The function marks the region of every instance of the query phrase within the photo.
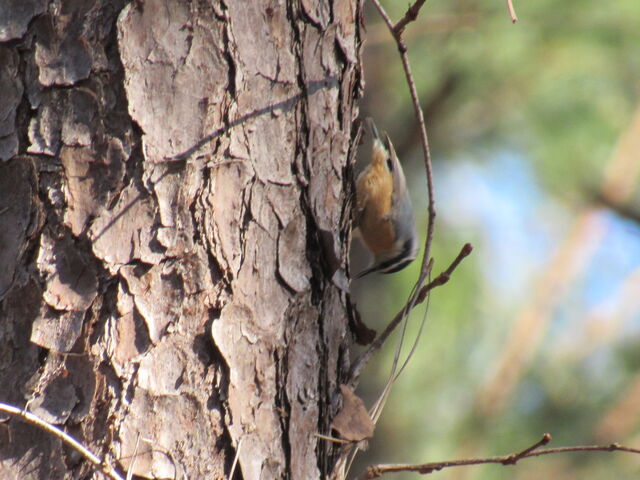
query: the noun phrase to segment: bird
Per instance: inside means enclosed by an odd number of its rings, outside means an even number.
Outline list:
[[[412,203],[409,195],[403,170],[389,136],[384,131],[381,137],[372,118],[368,117],[366,123],[373,137],[372,152],[370,162],[358,176],[356,182],[356,206],[355,221],[356,229],[373,258],[371,265],[355,276],[360,278],[372,272],[387,273],[397,272],[411,263],[416,257],[419,249]]]

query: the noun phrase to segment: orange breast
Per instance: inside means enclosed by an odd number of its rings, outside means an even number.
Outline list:
[[[358,180],[357,185],[358,207],[362,212],[359,227],[367,247],[376,255],[389,249],[394,242],[392,223],[390,217],[393,183],[391,174],[386,167],[384,161],[374,161]]]

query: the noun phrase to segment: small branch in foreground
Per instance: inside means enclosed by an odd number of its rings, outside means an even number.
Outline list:
[[[239,458],[239,456],[241,449],[242,442],[244,438],[245,437],[241,437],[239,441],[236,449],[236,453],[232,464],[229,476],[229,480],[233,480],[235,472]]]
[[[392,32],[396,37],[402,34],[407,25],[411,22],[416,20],[420,10],[426,1],[427,0],[416,0],[408,9],[403,18],[397,22],[393,28]]]
[[[518,22],[518,19],[515,10],[513,6],[512,0],[507,0],[507,5],[508,9],[511,19],[512,23],[514,23]]]
[[[551,440],[551,435],[547,433],[538,442],[519,452],[503,456],[438,462],[411,465],[403,464],[384,464],[371,466],[361,475],[360,480],[368,480],[379,477],[387,473],[400,472],[414,472],[425,475],[448,468],[472,465],[489,464],[515,465],[520,459],[560,453],[600,451],[604,452],[621,451],[640,455],[640,449],[633,448],[613,443],[609,445],[593,445],[540,449],[540,447],[548,444]]]
[[[334,437],[328,435],[324,435],[319,433],[314,433],[314,437],[327,441],[340,444],[347,445],[354,443],[354,442]]]
[[[94,465],[97,470],[101,472],[109,478],[113,480],[124,480],[111,466],[94,454],[87,448],[68,434],[31,413],[13,406],[2,403],[0,403],[0,411],[16,416],[28,423],[34,425],[58,438],[77,451]]]
[[[551,440],[551,436],[549,433],[545,433],[539,441],[532,445],[519,452],[512,454],[507,457],[503,463],[505,465],[514,465],[522,458],[530,454],[542,446],[547,445]]]
[[[414,307],[420,304],[425,300],[427,295],[431,290],[448,282],[452,274],[462,261],[466,257],[472,252],[473,248],[470,243],[466,243],[462,248],[457,256],[447,269],[439,274],[436,278],[421,288],[415,295],[415,301],[411,302],[411,300],[401,309],[387,326],[365,351],[355,360],[348,376],[349,380],[347,383],[354,387],[364,367],[370,359],[382,346],[393,331],[409,313],[408,309],[411,305]]]

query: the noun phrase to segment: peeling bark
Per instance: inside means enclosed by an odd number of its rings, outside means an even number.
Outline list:
[[[347,330],[350,167],[348,157],[360,88],[360,4],[356,0],[330,3],[315,0],[231,2],[152,0],[130,3],[107,0],[30,0],[0,5],[0,260],[0,401],[26,408],[67,431],[121,469],[144,478],[226,478],[235,456],[244,479],[308,479],[329,477],[336,463],[336,446],[315,438],[315,432],[328,433],[339,409],[341,376],[347,372],[350,335]],[[40,479],[90,478],[91,467],[44,433],[12,419],[0,437],[1,478]]]

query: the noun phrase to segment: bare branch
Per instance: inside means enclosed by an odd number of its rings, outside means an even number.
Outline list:
[[[324,435],[319,433],[314,433],[315,437],[326,441],[347,445],[354,443],[353,441],[350,441],[334,437],[328,435]]]
[[[427,0],[416,0],[408,9],[403,18],[395,24],[392,31],[395,37],[397,37],[401,35],[406,27],[410,22],[415,21],[418,15],[420,10],[426,1]]]
[[[423,150],[427,180],[428,200],[428,218],[425,248],[419,278],[409,299],[402,309],[373,343],[354,363],[349,376],[349,383],[354,386],[362,369],[372,356],[382,345],[391,333],[407,316],[415,305],[424,300],[417,301],[418,295],[428,275],[430,260],[430,254],[435,224],[435,204],[433,188],[433,177],[430,151],[424,118],[408,57],[406,45],[402,39],[402,32],[407,24],[415,18],[410,18],[419,11],[424,1],[418,0],[411,6],[403,19],[395,26],[378,0],[371,0],[397,43],[415,111],[420,128],[420,133]]]
[[[29,423],[36,426],[58,438],[68,445],[76,450],[96,467],[97,470],[113,480],[124,480],[109,464],[98,457],[87,448],[68,434],[31,413],[13,406],[2,403],[0,403],[0,411],[16,416]]]
[[[512,23],[516,23],[518,20],[515,10],[512,3],[512,0],[507,0],[507,5],[508,9],[511,19]]]
[[[449,267],[428,284],[417,290],[410,300],[396,315],[393,319],[364,352],[355,360],[349,373],[349,384],[354,387],[364,367],[370,359],[383,345],[390,335],[408,314],[412,308],[420,304],[425,300],[427,295],[431,290],[448,282],[452,274],[464,258],[468,256],[473,249],[472,244],[466,243]]]
[[[237,465],[239,458],[240,451],[242,443],[244,437],[241,437],[239,441],[238,440],[238,445],[236,449],[236,453],[232,464],[229,476],[229,480],[233,480],[234,475]]]
[[[519,460],[530,454],[542,446],[547,445],[551,440],[551,436],[549,433],[545,433],[539,441],[532,445],[517,453],[509,455],[503,463],[505,465],[515,465],[517,462]]]
[[[604,452],[621,451],[640,455],[640,449],[625,446],[614,443],[607,445],[593,445],[539,449],[551,441],[551,435],[547,433],[538,442],[519,452],[503,456],[438,462],[411,465],[405,464],[384,464],[371,466],[360,476],[360,480],[367,480],[379,477],[387,473],[400,472],[416,472],[425,475],[448,468],[472,465],[490,464],[514,465],[521,459],[561,453],[580,452],[599,451]]]
[[[371,0],[396,42],[400,54],[416,117],[419,126],[425,166],[428,198],[428,217],[426,231],[425,247],[419,277],[405,305],[367,350],[356,359],[349,373],[347,384],[355,386],[362,370],[374,353],[378,351],[395,328],[402,322],[407,320],[409,314],[416,305],[423,302],[430,290],[447,282],[450,276],[462,259],[471,252],[471,245],[465,245],[456,259],[448,269],[437,277],[433,282],[425,285],[433,264],[431,254],[435,225],[436,214],[433,181],[433,174],[430,150],[424,117],[407,52],[407,47],[402,37],[404,29],[411,21],[415,20],[426,0],[417,0],[411,5],[403,18],[395,26],[378,0]],[[374,423],[383,406],[389,390],[397,376],[395,372],[398,357],[402,344],[402,338],[397,349],[390,379],[381,397],[374,408],[378,412],[373,415]],[[357,447],[352,454],[347,471],[357,451]]]

